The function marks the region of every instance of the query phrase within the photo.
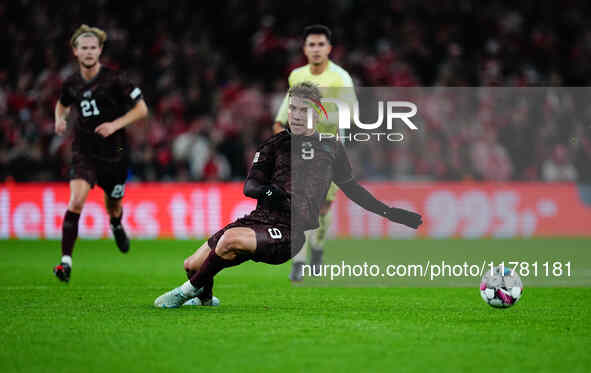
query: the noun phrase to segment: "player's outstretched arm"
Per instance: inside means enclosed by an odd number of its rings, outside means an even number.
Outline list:
[[[344,147],[342,143],[337,143],[337,151],[333,166],[334,171],[333,180],[345,194],[347,197],[365,209],[397,223],[403,224],[412,228],[417,229],[422,223],[421,215],[413,212],[402,209],[390,207],[378,200],[355,180],[352,175],[352,169]]]
[[[70,111],[70,107],[65,106],[58,100],[55,107],[54,118],[55,116],[55,132],[59,135],[63,135],[66,130],[66,120],[68,115]]]
[[[139,99],[133,108],[124,115],[111,122],[107,122],[103,123],[95,128],[95,132],[103,136],[103,137],[107,137],[118,130],[125,127],[130,124],[134,122],[147,116],[148,112],[148,108],[143,99]]]
[[[378,200],[354,179],[352,179],[346,183],[338,184],[347,197],[360,206],[367,210],[384,217],[391,221],[405,225],[414,229],[417,229],[422,223],[422,219],[421,215],[413,212],[398,208],[390,207]]]

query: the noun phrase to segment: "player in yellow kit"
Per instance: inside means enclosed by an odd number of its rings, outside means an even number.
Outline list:
[[[313,25],[304,28],[304,40],[303,51],[308,61],[307,65],[294,69],[290,74],[288,80],[290,88],[302,82],[311,82],[323,89],[324,96],[328,98],[340,98],[350,102],[356,99],[353,89],[354,85],[349,73],[328,58],[332,48],[331,41],[331,32],[328,27],[321,25]],[[325,204],[321,208],[319,220],[319,228],[306,232],[306,242],[302,249],[292,260],[292,270],[289,278],[293,281],[302,281],[302,267],[306,260],[309,248],[311,253],[310,263],[314,266],[322,265],[322,255],[327,236],[327,232],[331,221],[330,207],[336,196],[337,186],[333,183],[328,191]],[[337,115],[328,115],[326,119],[317,123],[316,128],[318,132],[344,135],[338,129]],[[274,134],[284,130],[287,120],[287,94],[276,117],[273,129]],[[328,112],[336,113],[336,107],[331,109],[330,105],[325,105]]]

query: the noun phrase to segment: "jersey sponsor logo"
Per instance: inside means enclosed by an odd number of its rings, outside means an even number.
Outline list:
[[[271,238],[274,239],[280,239],[282,238],[282,234],[280,230],[277,228],[268,228],[268,232]]]
[[[260,153],[261,152],[256,152],[254,156],[253,163],[257,163],[259,159]]]
[[[84,98],[90,98],[92,95],[92,91],[90,90],[88,90],[84,92],[83,95]]]
[[[131,99],[135,99],[141,94],[141,90],[137,87],[133,89],[130,94]]]

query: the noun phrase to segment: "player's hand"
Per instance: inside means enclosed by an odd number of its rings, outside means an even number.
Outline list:
[[[58,118],[55,122],[55,130],[56,134],[61,135],[65,134],[66,130],[66,120],[63,118]]]
[[[405,225],[411,228],[416,229],[423,223],[421,215],[413,212],[398,208],[391,208],[385,212],[385,217],[391,221]]]
[[[264,193],[263,198],[266,201],[273,207],[277,207],[285,200],[289,197],[289,193],[288,193],[278,186],[274,184],[269,185]]]
[[[115,122],[106,122],[96,127],[94,132],[99,134],[103,137],[105,138],[109,136],[118,130],[118,129]]]
[[[289,194],[286,192],[280,187],[274,184],[270,184],[272,185],[269,185],[265,193],[265,198],[273,200],[281,200],[286,198]]]

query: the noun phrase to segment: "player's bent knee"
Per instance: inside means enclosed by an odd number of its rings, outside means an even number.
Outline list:
[[[112,208],[106,208],[108,215],[112,217],[114,216],[118,217],[119,213],[120,213],[120,209],[114,208],[110,207]]]
[[[122,207],[121,205],[121,201],[120,199],[116,200],[115,199],[107,198],[105,202],[105,207],[109,215],[114,215],[120,212]]]
[[[122,199],[115,199],[108,197],[106,200],[106,207],[110,209],[115,209],[120,208],[122,203]]]
[[[199,265],[199,261],[197,257],[194,256],[196,255],[193,255],[184,260],[184,269],[187,270],[194,270],[198,269]]]
[[[75,212],[79,212],[82,211],[84,205],[84,201],[86,201],[82,198],[76,198],[76,197],[71,199],[68,205],[68,209],[71,211]]]

